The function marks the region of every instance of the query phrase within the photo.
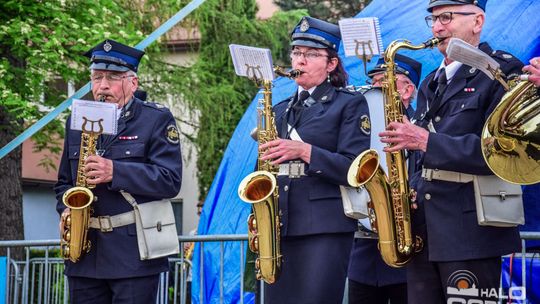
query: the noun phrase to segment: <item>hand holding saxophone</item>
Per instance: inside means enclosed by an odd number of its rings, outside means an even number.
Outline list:
[[[311,156],[311,145],[304,142],[297,141],[293,140],[283,139],[277,139],[268,142],[259,146],[260,151],[265,151],[261,159],[266,160],[273,159],[272,164],[279,164],[285,161],[297,159],[301,159],[305,162],[309,164]]]
[[[540,87],[540,57],[536,57],[530,60],[530,64],[524,67],[523,70],[525,72],[531,73],[527,75],[527,80],[533,83],[536,87]]]
[[[403,118],[403,122],[394,121],[389,123],[385,131],[379,133],[382,142],[388,144],[383,150],[385,152],[390,153],[405,149],[410,150],[420,150],[425,152],[427,148],[427,143],[429,135],[429,131],[411,123],[404,114]]]
[[[112,160],[104,158],[100,156],[96,155],[91,155],[86,159],[85,164],[85,171],[87,178],[87,183],[95,185],[105,183],[112,181],[113,173],[113,164]]]

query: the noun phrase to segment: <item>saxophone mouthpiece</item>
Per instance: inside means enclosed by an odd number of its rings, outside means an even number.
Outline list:
[[[441,43],[446,39],[449,37],[434,37],[432,38],[431,38],[422,44],[426,47],[424,48],[432,48]]]
[[[105,102],[106,96],[104,95],[99,95],[98,101],[101,102]]]
[[[275,66],[274,68],[274,72],[279,76],[286,77],[292,79],[294,79],[300,76],[300,75],[304,73],[305,72],[298,69],[291,69],[290,71],[286,72],[283,68],[279,66]]]

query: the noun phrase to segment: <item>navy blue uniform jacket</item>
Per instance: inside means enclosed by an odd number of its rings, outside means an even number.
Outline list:
[[[495,257],[519,250],[520,246],[518,228],[503,228],[478,225],[474,196],[473,183],[458,183],[435,180],[427,181],[420,177],[419,171],[411,179],[411,188],[416,189],[420,209],[413,213],[413,226],[420,227],[426,224],[430,261],[455,261]],[[469,66],[462,65],[446,88],[440,107],[433,113],[432,120],[436,133],[430,132],[424,159],[419,164],[427,168],[459,172],[477,175],[488,175],[493,174],[487,166],[481,153],[480,134],[486,120],[505,92],[500,83],[490,79],[482,72]],[[500,63],[502,71],[508,76],[521,73],[522,64],[519,60],[507,53],[499,51],[493,51],[488,44],[482,43],[479,48]],[[433,100],[436,85],[430,85],[436,72],[432,72],[422,83],[418,99],[418,106],[415,117],[419,125],[426,127],[426,103]]]
[[[105,144],[103,157],[113,161],[113,177],[111,182],[97,185],[93,190],[98,199],[92,206],[94,210],[93,217],[118,214],[134,210],[118,191],[123,190],[132,194],[139,204],[164,198],[174,197],[180,190],[182,171],[180,146],[177,136],[172,138],[168,132],[176,128],[175,120],[167,108],[152,103],[134,99],[130,108],[119,121],[118,133],[109,144]],[[152,275],[168,270],[167,258],[140,261],[137,242],[135,224],[116,228],[111,232],[101,232],[95,229],[89,229],[88,238],[91,242],[91,251],[83,255],[77,263],[66,261],[66,275],[71,276],[114,279]],[[70,121],[67,120],[64,149],[60,166],[58,180],[55,189],[58,202],[57,209],[60,214],[65,208],[61,198],[65,191],[75,185],[79,156],[81,132],[70,130]]]
[[[347,171],[353,159],[361,152],[369,148],[370,139],[369,134],[361,130],[361,120],[369,117],[368,106],[363,95],[343,89],[336,89],[326,81],[317,87],[312,96],[317,102],[308,108],[304,108],[296,129],[303,141],[312,145],[310,165],[306,165],[306,176],[291,179],[287,176],[278,176],[279,194],[279,204],[282,215],[283,226],[281,230],[282,236],[294,236],[327,233],[351,232],[356,230],[356,220],[346,217],[343,208],[339,185],[347,185]],[[295,100],[296,95],[278,104],[274,108],[279,138],[286,138],[287,135],[281,127],[286,116],[286,112]]]

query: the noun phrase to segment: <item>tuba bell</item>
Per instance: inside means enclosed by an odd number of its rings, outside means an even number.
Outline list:
[[[503,96],[500,102],[488,118],[482,131],[481,138],[482,153],[487,164],[492,171],[503,180],[512,183],[526,185],[540,182],[540,96],[534,84],[526,80],[516,80],[509,83],[511,89]]]

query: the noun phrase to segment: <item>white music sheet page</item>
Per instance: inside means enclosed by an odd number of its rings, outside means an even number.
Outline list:
[[[339,23],[345,54],[345,56],[360,56],[364,55],[369,56],[379,55],[383,53],[383,48],[378,17],[367,17],[365,18],[348,18],[340,20]]]
[[[259,80],[268,80],[270,81],[274,79],[273,67],[271,53],[270,49],[259,48],[241,45],[231,44],[229,48],[237,76],[245,76],[251,78],[255,78]]]
[[[120,112],[116,104],[110,103],[75,99],[73,100],[71,118],[71,129],[82,131],[84,127],[87,132],[98,132],[101,130],[103,134],[115,135],[117,133],[118,119]]]

